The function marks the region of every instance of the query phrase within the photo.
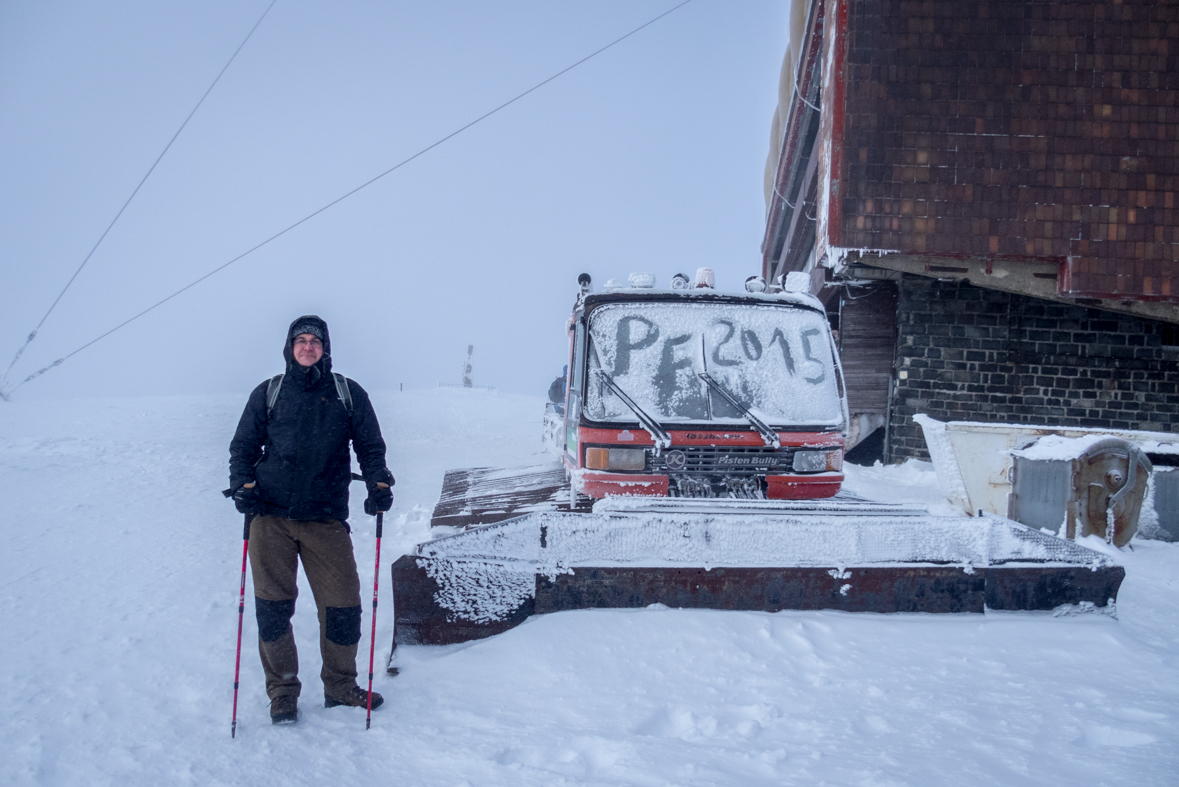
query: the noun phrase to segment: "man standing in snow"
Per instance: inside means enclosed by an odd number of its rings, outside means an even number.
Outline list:
[[[369,694],[357,685],[356,653],[361,634],[360,586],[347,520],[351,471],[349,441],[355,451],[369,491],[364,510],[371,515],[391,508],[393,476],[384,464],[386,447],[368,394],[355,382],[331,371],[330,341],[326,323],[317,316],[303,316],[291,323],[283,349],[286,373],[260,384],[251,394],[230,446],[230,484],[237,510],[251,516],[249,554],[254,586],[260,652],[274,724],[297,721],[298,659],[290,621],[295,609],[297,562],[301,560],[318,609],[325,706],[366,706]],[[379,707],[384,699],[374,691],[371,708]]]

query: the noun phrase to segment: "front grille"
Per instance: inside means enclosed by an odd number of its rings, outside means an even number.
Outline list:
[[[769,447],[687,446],[674,446],[657,456],[652,449],[648,449],[648,467],[654,472],[685,475],[727,476],[740,477],[791,472],[794,448],[785,447],[775,450]],[[684,456],[683,465],[678,467],[676,451]]]

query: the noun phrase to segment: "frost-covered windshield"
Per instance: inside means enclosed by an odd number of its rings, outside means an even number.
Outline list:
[[[841,425],[842,418],[825,315],[788,306],[703,303],[607,304],[591,312],[588,369],[584,414],[595,421],[634,421],[634,414],[597,374],[602,369],[647,413],[663,423],[708,421],[745,424],[742,414],[702,380],[698,373],[707,372],[755,415],[772,425]]]

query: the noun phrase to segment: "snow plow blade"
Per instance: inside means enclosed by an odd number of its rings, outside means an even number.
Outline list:
[[[1100,553],[999,517],[968,519],[860,509],[856,516],[828,511],[718,513],[607,511],[601,502],[592,516],[549,511],[534,513],[426,542],[392,565],[395,618],[394,644],[451,644],[495,635],[519,625],[531,615],[586,608],[639,608],[658,603],[669,607],[767,611],[832,609],[853,612],[981,613],[994,610],[1053,610],[1063,605],[1104,607],[1114,601],[1125,571]],[[737,508],[764,501],[712,501]]]

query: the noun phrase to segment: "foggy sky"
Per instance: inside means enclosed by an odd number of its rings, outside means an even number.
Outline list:
[[[474,382],[542,396],[566,358],[565,324],[581,271],[599,284],[637,271],[652,272],[664,287],[674,272],[712,266],[720,289],[736,289],[759,268],[764,215],[762,175],[786,34],[786,4],[769,0],[697,0],[427,154],[21,388],[14,399],[241,392],[282,369],[281,348],[287,323],[302,313],[318,313],[332,328],[334,366],[371,390],[458,383],[467,344],[475,344]],[[19,380],[417,151],[674,5],[676,0],[561,2],[317,3],[279,0],[61,302],[9,379]],[[269,2],[267,1],[52,3],[29,1],[0,6],[0,372]]]

